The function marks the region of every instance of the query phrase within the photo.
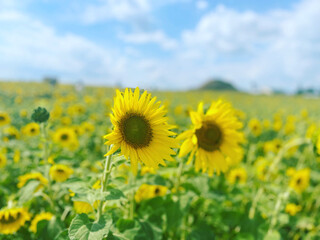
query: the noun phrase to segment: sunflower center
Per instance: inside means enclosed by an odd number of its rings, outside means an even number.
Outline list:
[[[297,185],[300,185],[302,181],[301,177],[300,179],[299,177],[296,182]]]
[[[160,189],[157,187],[154,192],[156,195],[160,193]]]
[[[211,122],[204,122],[201,128],[196,130],[196,134],[198,141],[198,146],[203,149],[210,152],[217,150],[220,146],[222,142],[222,139],[223,135],[221,130],[215,123]]]
[[[0,121],[4,121],[5,119],[5,117],[1,116],[0,117]]]
[[[58,169],[56,170],[58,173],[62,173],[60,174],[64,173],[64,170],[62,169]]]
[[[68,140],[69,137],[68,134],[62,134],[61,136],[61,140],[65,140],[64,141]]]
[[[136,114],[130,114],[124,118],[120,121],[120,130],[125,141],[128,144],[135,148],[141,148],[147,146],[150,142],[152,138],[152,133],[151,129],[150,124],[144,116]]]
[[[14,222],[18,219],[19,219],[21,215],[20,211],[15,218],[14,216],[13,216],[9,214],[9,218],[8,219],[2,218],[0,219],[0,223],[5,224],[9,224]]]
[[[35,132],[35,128],[31,128],[30,132],[31,130],[31,133],[33,133]]]

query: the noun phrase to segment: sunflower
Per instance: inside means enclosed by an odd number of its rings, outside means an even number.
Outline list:
[[[22,133],[27,136],[35,136],[39,135],[40,131],[40,125],[37,123],[33,122],[28,124],[22,128]]]
[[[203,107],[203,103],[199,104],[197,112],[192,111],[190,114],[191,120],[194,126],[193,129],[184,132],[178,136],[178,139],[186,139],[183,143],[180,150],[179,157],[182,157],[191,152],[187,163],[191,163],[195,154],[195,167],[196,171],[202,170],[204,172],[208,171],[208,175],[212,176],[215,170],[219,175],[220,171],[225,172],[228,168],[228,166],[241,160],[243,152],[242,148],[240,147],[240,143],[244,141],[243,133],[238,131],[242,126],[235,115],[231,105],[220,100],[212,103],[208,110],[204,114]]]
[[[37,231],[37,226],[38,222],[43,221],[45,220],[50,221],[54,215],[52,213],[46,212],[42,212],[44,213],[41,213],[35,216],[36,217],[32,220],[30,228],[30,231],[36,233]]]
[[[310,177],[310,169],[307,168],[305,169],[298,170],[292,174],[290,181],[289,186],[293,189],[298,193],[302,193],[309,185]]]
[[[317,153],[320,154],[320,134],[317,139],[316,147],[317,149]]]
[[[12,208],[10,209],[6,209],[0,210],[0,233],[5,234],[13,234],[19,230],[25,223],[26,221],[30,220],[30,215],[26,209],[22,208]]]
[[[91,205],[92,204],[86,203],[88,202],[78,201],[74,201],[73,204],[75,212],[78,214],[84,213],[87,214],[93,211],[93,209]]]
[[[165,186],[159,185],[154,185],[142,184],[137,191],[135,195],[135,198],[136,202],[140,202],[143,200],[152,199],[150,198],[165,196],[168,190],[169,189]]]
[[[58,182],[63,182],[67,180],[73,173],[73,169],[72,169],[66,165],[60,164],[55,164],[50,168],[49,173],[52,179]]]
[[[288,203],[285,208],[285,212],[290,214],[291,216],[295,216],[297,212],[301,211],[302,207],[299,205],[294,204],[292,203]]]
[[[48,184],[48,180],[39,172],[35,172],[33,173],[29,173],[18,177],[19,183],[18,181],[17,187],[19,188],[23,188],[21,187],[25,186],[28,181],[33,180],[39,181],[39,187],[41,187]]]
[[[244,184],[246,182],[247,178],[247,173],[245,169],[243,168],[235,168],[230,171],[227,177],[228,180],[230,184],[241,183],[239,184]]]
[[[53,137],[54,142],[58,143],[60,146],[71,149],[71,150],[77,148],[79,143],[78,142],[77,136],[73,128],[66,127],[58,129],[54,134]]]
[[[20,135],[18,130],[15,127],[11,126],[4,129],[4,137],[9,140],[12,140],[19,139]]]
[[[109,134],[103,137],[107,140],[106,144],[113,146],[106,155],[112,155],[117,149],[121,148],[121,152],[126,158],[131,160],[132,171],[136,174],[139,160],[140,161],[149,167],[157,169],[159,164],[165,165],[164,159],[167,160],[175,160],[170,156],[176,152],[171,149],[178,146],[176,141],[172,136],[176,134],[169,130],[173,127],[167,124],[167,117],[165,117],[166,111],[162,105],[160,108],[160,101],[156,102],[156,97],[151,98],[151,94],[149,94],[145,90],[140,97],[140,91],[137,87],[133,93],[131,89],[126,88],[123,94],[117,89],[114,106],[112,110],[113,114],[110,115],[111,121],[114,127],[113,131]]]
[[[254,136],[258,137],[257,136],[261,135],[262,131],[262,127],[261,123],[258,119],[254,118],[255,119],[251,119],[248,124],[249,127]]]
[[[6,166],[7,160],[6,156],[4,154],[0,153],[0,168],[2,168]]]
[[[0,126],[2,126],[10,123],[10,118],[8,114],[3,112],[0,112]]]

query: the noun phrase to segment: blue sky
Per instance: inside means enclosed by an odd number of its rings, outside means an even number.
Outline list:
[[[260,0],[223,0],[99,0],[87,1],[81,0],[0,0],[0,79],[40,80],[44,76],[56,76],[64,82],[73,83],[80,80],[87,84],[100,85],[112,85],[121,84],[122,86],[181,90],[197,87],[212,77],[223,77],[244,90],[280,88],[292,91],[299,87],[320,87],[320,32],[316,30],[316,23],[320,21],[320,2],[316,0]]]

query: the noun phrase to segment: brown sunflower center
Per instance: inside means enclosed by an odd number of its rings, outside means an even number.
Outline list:
[[[152,139],[152,132],[150,124],[148,120],[143,116],[138,114],[132,113],[133,114],[129,114],[123,118],[120,122],[120,130],[125,142],[135,148],[140,148],[148,146]]]
[[[213,122],[204,122],[201,128],[196,130],[196,134],[198,141],[198,146],[203,149],[210,152],[217,150],[220,146],[222,142],[223,135],[221,129]]]
[[[160,193],[160,189],[157,187],[154,192],[156,196],[157,195]]]
[[[9,215],[9,216],[6,220],[4,217],[0,219],[0,223],[3,224],[8,224],[12,223],[16,221],[21,217],[21,213],[20,212],[15,216],[17,217],[15,217],[10,214]]]
[[[5,117],[4,116],[0,116],[0,121],[4,121],[5,119]]]
[[[65,172],[63,169],[56,169],[57,172],[61,174]]]
[[[34,133],[36,131],[35,128],[31,128],[30,131],[32,133]]]
[[[299,177],[296,182],[297,185],[300,185],[302,181],[301,177],[300,179]]]
[[[62,134],[61,136],[61,140],[65,141],[69,139],[69,135],[67,134]]]

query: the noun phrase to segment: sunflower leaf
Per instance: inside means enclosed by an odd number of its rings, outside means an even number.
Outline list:
[[[98,240],[102,239],[107,236],[110,230],[110,228],[112,224],[111,216],[107,215],[106,215],[101,218],[100,218],[98,222],[91,222],[87,215],[85,214],[81,214],[79,215],[78,215],[73,219],[69,228],[69,238],[72,240]]]

